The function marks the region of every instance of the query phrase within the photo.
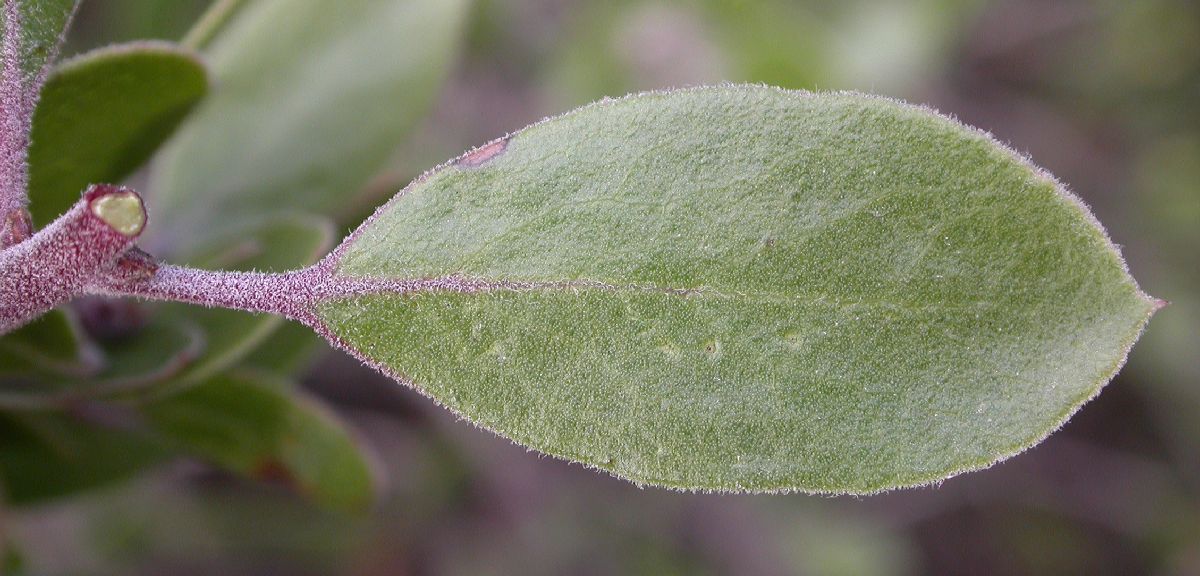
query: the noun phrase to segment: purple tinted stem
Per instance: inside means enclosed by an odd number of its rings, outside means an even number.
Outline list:
[[[109,268],[130,248],[141,231],[142,226],[120,228],[120,223],[114,225],[102,218],[104,203],[115,199],[136,200],[135,209],[141,211],[141,223],[145,220],[144,209],[136,195],[126,189],[114,186],[102,185],[91,187],[80,201],[52,224],[25,240],[0,252],[0,334],[13,330],[79,294],[92,279]]]
[[[26,160],[30,119],[32,114],[20,57],[22,23],[20,9],[16,1],[5,1],[3,9],[4,27],[2,44],[0,48],[0,218],[7,220],[16,212],[23,210],[27,201],[26,194],[27,175]]]
[[[155,266],[153,272],[141,278],[122,279],[108,275],[95,278],[86,289],[88,294],[110,296],[133,296],[151,300],[171,301],[246,311],[271,313],[302,321],[307,320],[311,304],[316,296],[312,289],[320,285],[313,277],[312,269],[278,274],[254,272],[211,271],[162,264]]]

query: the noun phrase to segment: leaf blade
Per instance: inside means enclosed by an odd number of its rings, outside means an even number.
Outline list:
[[[42,224],[50,221],[73,203],[86,185],[99,182],[118,182],[142,164],[170,136],[192,107],[204,97],[208,88],[207,72],[196,54],[167,43],[154,42],[122,45],[99,49],[69,60],[54,70],[48,78],[34,116],[30,160],[30,191],[35,222]]]
[[[87,421],[75,415],[52,412],[38,413],[16,413],[0,412],[0,478],[3,482],[2,490],[8,504],[25,505],[38,503],[117,482],[164,461],[170,456],[160,442],[146,437],[137,431]]]
[[[1156,306],[1130,278],[1116,250],[1082,205],[1048,177],[984,135],[922,109],[853,94],[808,94],[754,87],[729,86],[631,97],[586,107],[477,150],[428,174],[396,197],[341,246],[330,263],[341,278],[439,279],[424,291],[330,299],[317,309],[334,341],[389,374],[401,377],[474,422],[544,452],[584,462],[632,480],[689,489],[866,493],[934,481],[1004,459],[1046,437],[1112,377]]]
[[[315,401],[293,391],[287,383],[245,372],[235,372],[216,377],[188,390],[142,407],[142,411],[155,431],[181,448],[237,473],[262,480],[283,480],[292,488],[324,505],[345,510],[362,510],[374,499],[376,481],[370,460],[338,418]]]
[[[204,104],[165,155],[153,187],[160,192],[159,213],[185,238],[201,236],[213,229],[240,225],[269,213],[282,203],[300,206],[318,214],[334,214],[368,182],[431,104],[454,50],[458,33],[465,19],[467,0],[390,0],[386,2],[299,2],[271,0],[242,7],[226,30],[213,42],[209,60],[219,88]],[[395,60],[379,69],[366,65],[383,53]]]

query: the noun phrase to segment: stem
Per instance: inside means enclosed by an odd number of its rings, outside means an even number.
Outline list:
[[[27,109],[27,97],[20,56],[21,38],[21,18],[20,9],[15,1],[5,1],[3,9],[4,26],[2,47],[0,45],[0,217],[5,221],[2,226],[19,211],[24,209],[27,202],[26,189],[27,179],[26,154],[30,121],[32,110]]]
[[[21,6],[37,3],[41,0],[3,0],[3,38],[0,44],[0,219],[9,219],[14,212],[24,209],[28,202],[28,182],[27,155],[33,115],[41,90],[52,64],[56,60],[66,28],[73,18],[78,2],[70,2],[63,27],[48,45],[40,46],[24,37],[24,16]],[[36,70],[25,70],[31,56],[41,61]],[[33,8],[35,21],[39,8]]]
[[[276,314],[300,321],[308,321],[312,304],[319,298],[316,292],[320,284],[315,277],[316,268],[284,273],[212,271],[162,264],[148,277],[129,281],[109,276],[96,277],[85,289],[87,294],[109,296],[130,296],[153,300],[181,302],[206,306]]]
[[[115,263],[129,250],[144,227],[146,216],[140,197],[130,190],[110,185],[95,185],[88,189],[81,200],[52,224],[25,240],[0,252],[0,334],[13,330],[79,294],[90,281]]]
[[[244,4],[246,0],[215,0],[181,41],[182,45],[193,50],[200,50],[204,49]]]
[[[309,326],[324,334],[322,323],[316,314],[316,307],[325,300],[379,293],[402,294],[427,291],[477,292],[506,288],[516,289],[534,287],[536,283],[498,282],[449,276],[415,279],[401,279],[370,277],[347,277],[336,274],[333,269],[336,256],[331,256],[309,268],[281,273],[222,271],[203,270],[140,260],[149,257],[135,248],[105,273],[96,275],[83,290],[85,294],[113,297],[135,297],[150,300],[179,302],[251,312],[277,314]]]

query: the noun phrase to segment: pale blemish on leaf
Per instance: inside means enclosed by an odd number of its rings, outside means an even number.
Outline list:
[[[494,160],[504,153],[508,147],[510,139],[508,136],[494,141],[475,149],[458,159],[455,164],[460,167],[467,168],[478,168]]]

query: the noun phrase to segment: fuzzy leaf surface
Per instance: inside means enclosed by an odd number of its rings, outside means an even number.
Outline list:
[[[725,86],[610,100],[555,118],[474,151],[413,183],[350,237],[328,262],[338,278],[369,282],[410,281],[379,293],[329,298],[317,310],[331,339],[386,372],[406,381],[477,424],[538,450],[594,466],[634,481],[688,489],[862,493],[932,482],[1002,460],[1046,438],[1114,375],[1156,305],[1133,282],[1114,246],[1079,201],[1046,175],[984,134],[921,108],[857,94],[812,94],[749,86]]]
[[[145,162],[208,91],[207,74],[203,64],[193,53],[168,43],[142,43],[103,48],[72,59],[57,67],[48,77],[34,115],[30,160],[30,192],[35,223],[45,224],[71,206],[89,183],[118,182]]]
[[[323,0],[267,0],[244,6],[212,45],[209,59],[218,89],[199,108],[165,156],[152,188],[159,194],[157,208],[174,238],[193,239],[273,213],[280,205],[301,206],[314,213],[331,214],[342,211],[429,109],[454,52],[469,2],[465,0],[354,0],[331,2]]]

